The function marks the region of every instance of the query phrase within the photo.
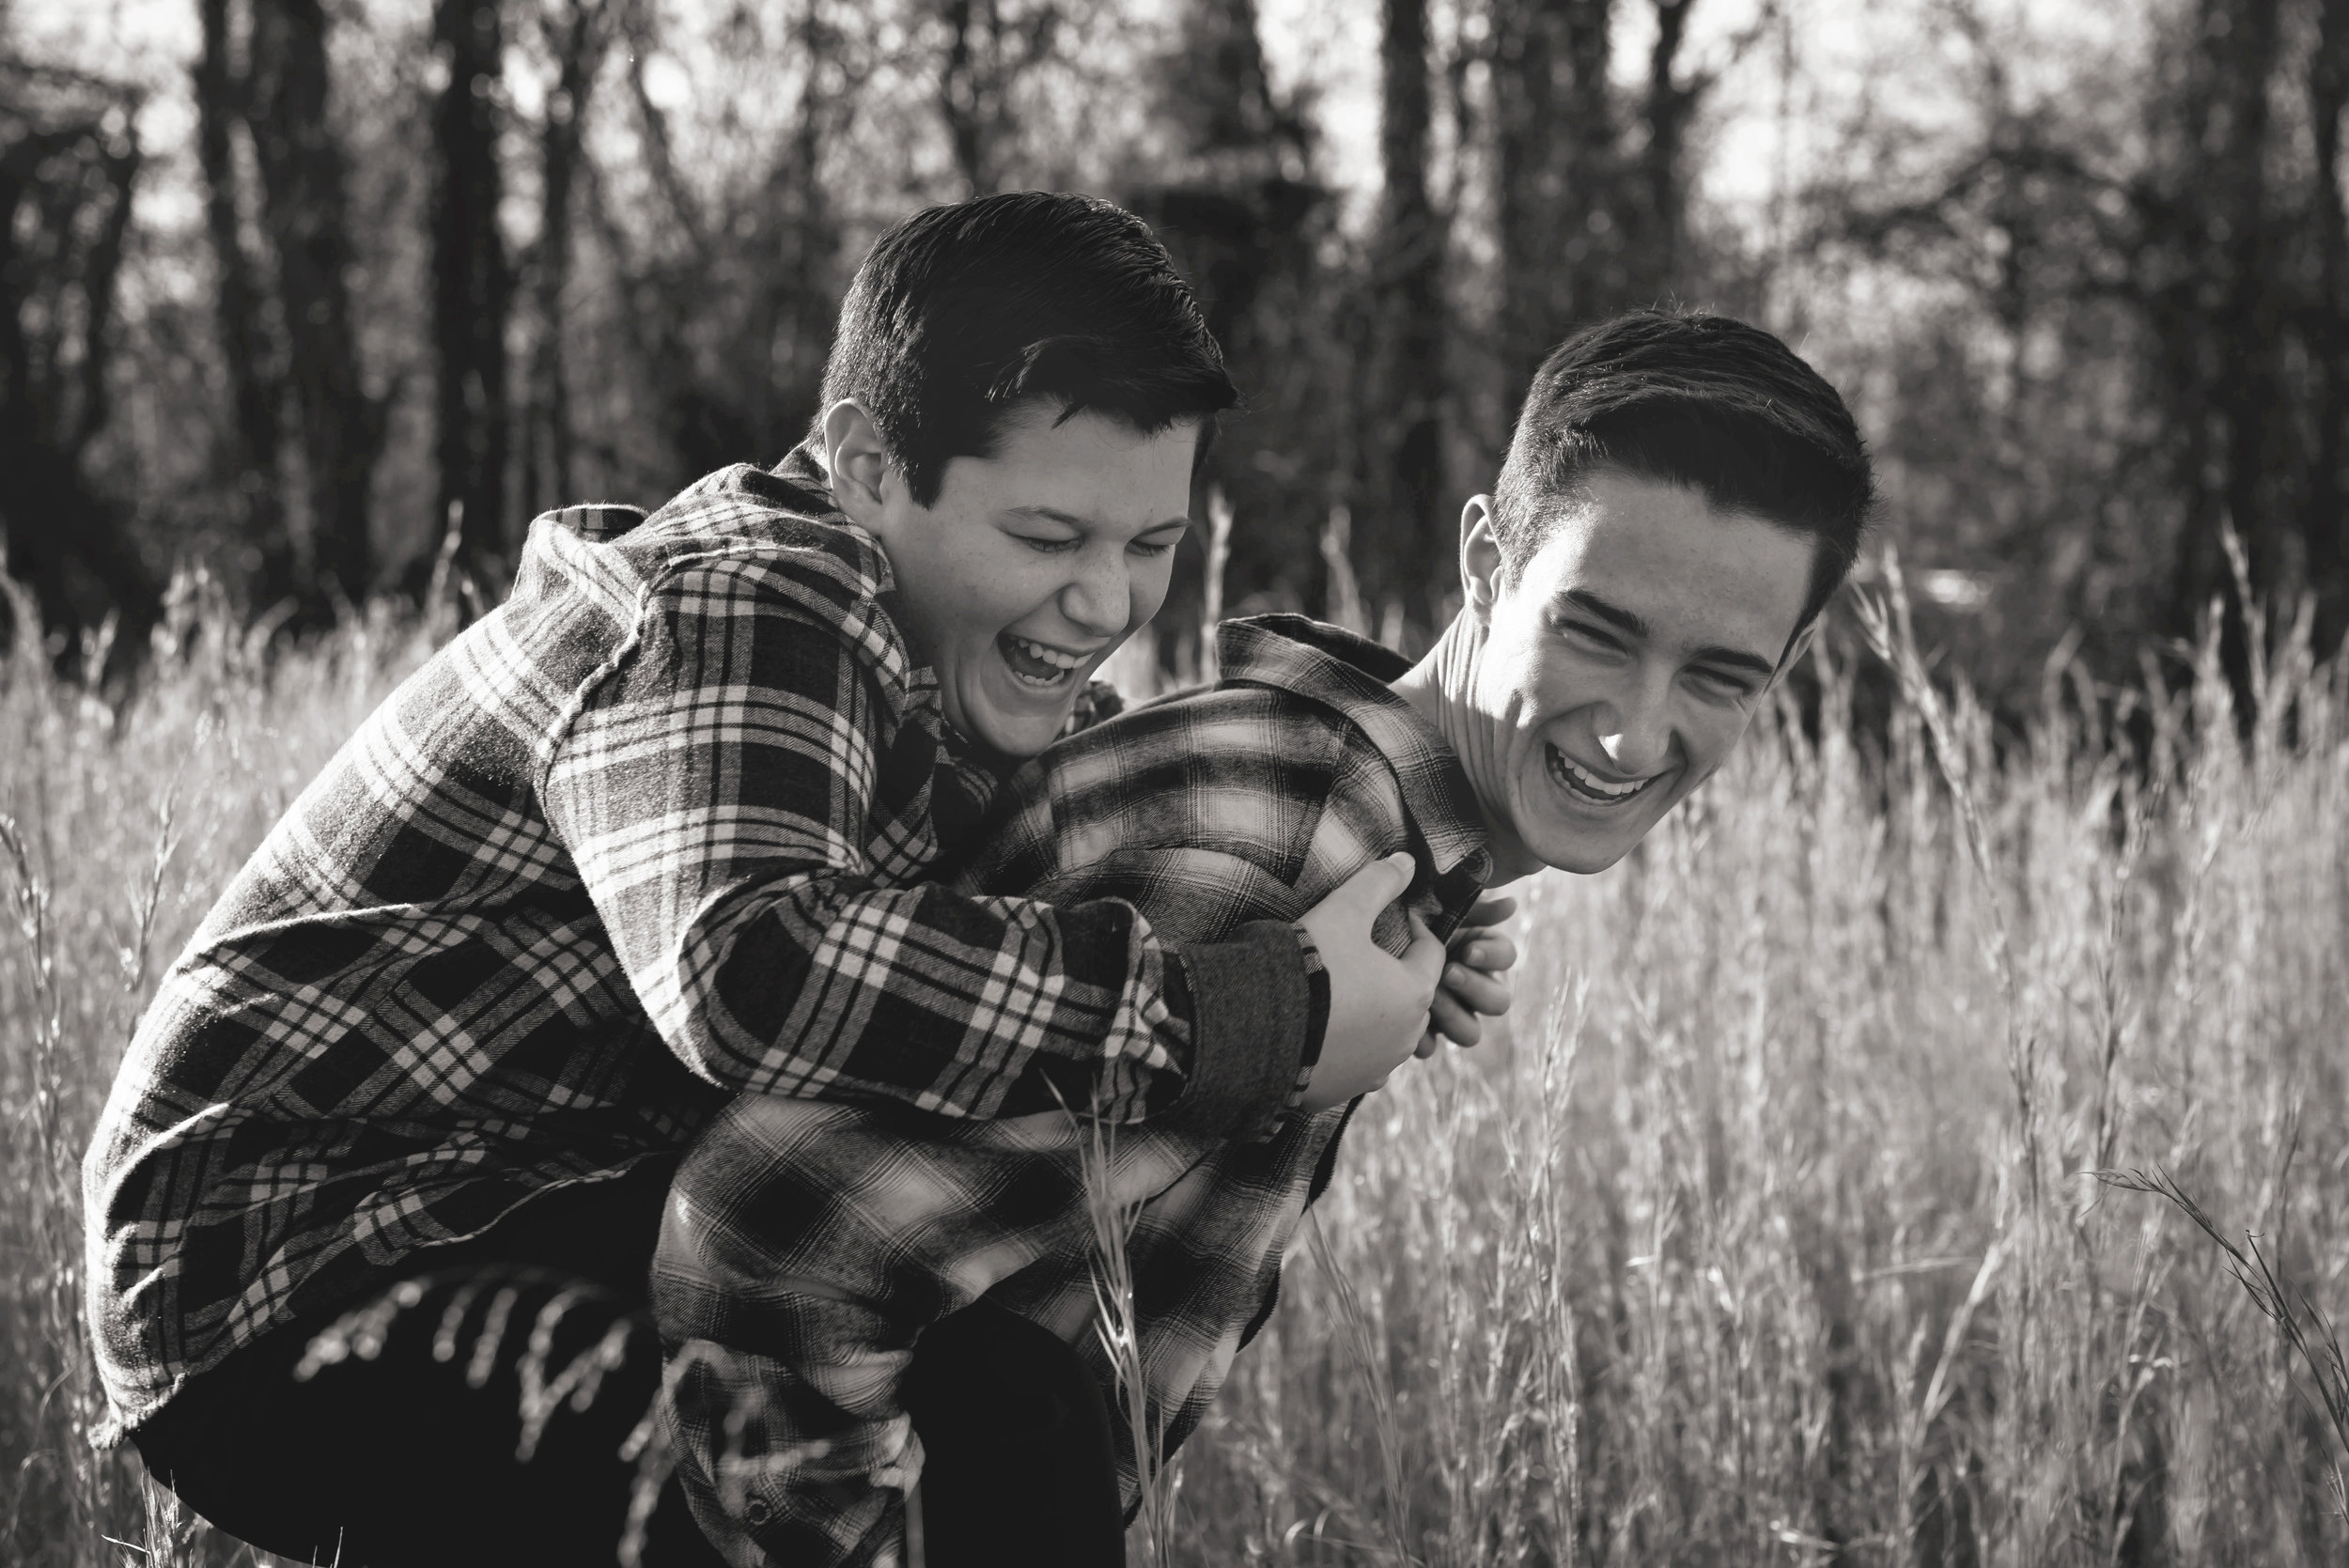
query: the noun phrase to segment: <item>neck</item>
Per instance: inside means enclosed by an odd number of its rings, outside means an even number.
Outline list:
[[[1488,885],[1498,887],[1542,868],[1515,831],[1508,807],[1504,758],[1495,753],[1495,725],[1480,722],[1475,704],[1478,673],[1487,639],[1486,623],[1470,609],[1462,609],[1427,654],[1390,687],[1434,726],[1459,757],[1475,793],[1493,857],[1494,874]]]

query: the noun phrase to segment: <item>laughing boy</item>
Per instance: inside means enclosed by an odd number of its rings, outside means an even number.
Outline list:
[[[973,893],[1128,900],[1161,930],[1203,941],[1255,920],[1286,918],[1383,856],[1409,857],[1408,909],[1444,937],[1486,889],[1547,866],[1588,874],[1609,867],[1719,768],[1849,569],[1874,495],[1857,425],[1832,387],[1769,334],[1723,318],[1645,311],[1590,329],[1555,351],[1533,380],[1495,493],[1468,501],[1461,522],[1464,609],[1416,666],[1356,636],[1290,616],[1233,623],[1221,630],[1219,686],[1142,706],[1055,746],[1019,776],[1003,823],[961,880]],[[1093,1467],[1070,1459],[1048,1507],[1025,1476],[1044,1456],[1005,1453],[995,1469],[996,1514],[952,1540],[928,1531],[929,1568],[981,1562],[1119,1562],[1119,1526],[1137,1499],[1135,1458],[1097,1406],[1112,1377],[1089,1327],[1096,1308],[1080,1122],[1060,1112],[982,1124],[752,1094],[728,1106],[688,1157],[673,1188],[655,1265],[655,1313],[675,1354],[677,1443],[696,1516],[730,1562],[800,1568],[893,1560],[925,1447],[954,1452],[954,1509],[967,1522],[990,1437],[988,1422],[917,1421],[925,1390],[906,1385],[923,1334],[991,1312],[1020,1320],[1089,1358],[1096,1409],[1076,1423],[1101,1452]],[[1143,1207],[1129,1248],[1150,1417],[1169,1452],[1194,1428],[1238,1351],[1273,1308],[1283,1245],[1327,1179],[1350,1106],[1295,1102],[1268,1136],[1143,1125],[1116,1138],[1110,1197]],[[1391,913],[1381,935],[1400,949],[1403,918]]]
[[[658,1384],[644,1294],[659,1211],[679,1152],[728,1096],[831,1096],[979,1120],[1085,1102],[1118,1117],[1240,1134],[1273,1118],[1314,1065],[1326,1094],[1407,1058],[1425,1021],[1441,948],[1400,965],[1368,938],[1378,890],[1194,943],[1163,937],[1128,903],[1056,905],[940,887],[932,862],[977,819],[1004,759],[1033,755],[1067,726],[1090,675],[1162,600],[1199,454],[1235,393],[1190,292],[1146,225],[1101,201],[1025,192],[917,214],[881,238],[855,278],[827,375],[826,474],[804,449],[770,471],[740,464],[696,482],[651,517],[595,506],[539,520],[510,598],[428,661],[361,727],[257,849],[165,978],[124,1063],[85,1164],[91,1332],[117,1436],[212,1523],[284,1557],[377,1567],[614,1561],[635,1469],[622,1447]],[[654,1514],[654,1559],[682,1564],[708,1555],[680,1506]],[[590,1369],[576,1402],[547,1395],[548,1366]],[[846,474],[872,503],[844,520],[829,490]]]

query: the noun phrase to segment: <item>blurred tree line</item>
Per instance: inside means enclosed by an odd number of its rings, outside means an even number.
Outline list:
[[[839,290],[870,237],[915,205],[1025,185],[1097,190],[1151,220],[1194,280],[1250,402],[1219,451],[1198,515],[1229,515],[1224,607],[1298,606],[1410,642],[1446,613],[1458,502],[1488,485],[1527,374],[1572,325],[1635,304],[1683,298],[1785,331],[1851,394],[1885,460],[1890,532],[1938,611],[1937,634],[1993,688],[2026,682],[2059,644],[2121,671],[2153,637],[2184,635],[2230,577],[2229,528],[2255,588],[2310,598],[2327,648],[2349,624],[2349,248],[2338,163],[2349,74],[2349,0],[2143,0],[2095,53],[2057,48],[2001,0],[1901,0],[1935,113],[1884,73],[1830,102],[1802,78],[1806,49],[1872,8],[1833,0],[1346,0],[1376,39],[1373,124],[1333,112],[1315,78],[1270,70],[1255,0],[162,0],[193,8],[184,76],[167,84],[38,57],[0,21],[0,508],[11,570],[31,583],[54,634],[149,618],[175,563],[200,560],[257,615],[312,625],[367,595],[419,591],[436,568],[495,591],[535,511],[583,497],[656,503],[707,469],[781,457],[810,420]],[[1762,207],[1709,200],[1705,171],[1761,128],[1719,104],[1729,74],[1777,86],[1781,174]],[[171,147],[143,146],[146,105],[166,94],[188,110]],[[1202,593],[1195,556],[1162,632],[1175,660]],[[1374,177],[1339,181],[1348,137],[1375,147]]]

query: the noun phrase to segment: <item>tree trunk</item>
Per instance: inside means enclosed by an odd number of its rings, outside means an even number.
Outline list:
[[[2279,354],[2281,327],[2276,250],[2267,224],[2267,159],[2271,117],[2269,82],[2278,52],[2280,0],[2242,0],[2228,40],[2240,54],[2231,62],[2227,133],[2216,185],[2226,224],[2220,238],[2228,287],[2215,334],[2222,349],[2218,400],[2229,423],[2227,498],[2230,518],[2246,544],[2253,587],[2264,593],[2276,587],[2283,520],[2270,465],[2279,416]]]
[[[320,0],[254,0],[250,117],[263,182],[265,222],[276,252],[279,288],[298,407],[313,533],[313,558],[322,586],[358,599],[373,587],[373,554],[369,535],[369,489],[381,442],[381,409],[365,391],[350,302],[354,257],[350,237],[343,156],[329,118],[328,20]]]
[[[1615,309],[1624,293],[1615,127],[1608,74],[1612,0],[1491,0],[1496,137],[1496,192],[1501,291],[1502,371],[1515,397],[1548,351],[1572,327]]]
[[[461,517],[459,561],[472,571],[496,574],[507,556],[505,485],[509,432],[506,334],[513,289],[511,269],[497,223],[503,186],[497,158],[496,90],[502,72],[502,28],[497,0],[436,0],[433,35],[449,69],[433,114],[437,183],[432,213],[435,340],[438,374],[437,423],[442,517]]]
[[[199,165],[205,181],[207,225],[215,264],[216,321],[228,385],[231,419],[223,440],[226,474],[243,510],[243,535],[252,552],[250,593],[258,605],[273,604],[297,591],[297,564],[279,492],[284,388],[262,321],[264,289],[243,238],[234,137],[247,112],[247,83],[230,61],[229,0],[200,0],[203,51],[194,70]]]
[[[2338,177],[2342,114],[2349,105],[2349,0],[2322,0],[2317,42],[2310,64],[2307,91],[2315,151],[2313,202],[2318,259],[2317,297],[2308,311],[2309,335],[2316,377],[2315,439],[2309,489],[2300,520],[2308,580],[2316,603],[2318,649],[2329,654],[2349,629],[2349,514],[2344,511],[2343,475],[2345,424],[2349,424],[2349,215],[2345,212]]]
[[[5,535],[7,569],[31,586],[45,629],[65,633],[94,627],[117,611],[135,635],[152,619],[157,596],[114,507],[90,482],[83,461],[89,442],[107,419],[112,317],[135,181],[144,159],[135,135],[137,100],[130,90],[93,81],[84,84],[93,102],[46,112],[0,89],[0,532]]]
[[[1428,160],[1431,102],[1425,0],[1383,0],[1381,52],[1381,199],[1371,273],[1376,313],[1379,442],[1372,476],[1376,523],[1361,564],[1374,602],[1402,596],[1417,601],[1431,622],[1450,573],[1453,536],[1443,512],[1441,409],[1445,380],[1441,277],[1446,238],[1428,194]]]
[[[1645,190],[1647,243],[1641,270],[1649,291],[1669,287],[1678,282],[1686,227],[1686,190],[1682,163],[1688,127],[1700,92],[1677,79],[1677,61],[1695,0],[1656,0],[1657,35],[1649,53],[1649,81],[1644,109],[1648,135],[1640,158]]]
[[[2189,503],[2175,558],[2167,630],[2190,636],[2204,607],[2215,596],[2232,601],[2220,529],[2231,525],[2245,539],[2255,590],[2272,588],[2278,551],[2277,495],[2267,469],[2278,400],[2277,339],[2279,324],[2267,225],[2268,84],[2279,44],[2279,0],[2202,0],[2180,140],[2189,150],[2174,196],[2190,272],[2156,307],[2156,321],[2167,335],[2162,354],[2181,384],[2172,389],[2173,409],[2186,429],[2181,477]],[[2228,611],[2227,663],[2241,691],[2247,667],[2238,606]]]
[[[548,104],[541,139],[542,212],[534,279],[537,331],[530,369],[530,454],[524,482],[529,507],[535,511],[566,505],[576,498],[575,440],[563,350],[568,290],[573,256],[573,196],[589,99],[609,39],[605,23],[606,0],[570,0],[564,24],[552,39],[558,61],[557,86]]]
[[[992,12],[995,0],[944,0],[940,11],[949,36],[940,81],[940,101],[957,167],[972,198],[991,194],[998,189],[993,147],[990,84],[978,58],[974,34],[981,23],[980,11]]]
[[[770,443],[764,454],[771,460],[798,442],[817,414],[821,378],[838,308],[835,276],[842,241],[839,220],[823,179],[824,158],[837,132],[838,104],[820,92],[821,73],[811,71],[803,87],[800,113],[791,134],[787,176],[786,266],[778,271],[785,292],[777,315],[786,342],[770,353],[762,382],[772,400],[754,424]],[[836,35],[823,23],[817,0],[808,0],[801,19],[800,39],[802,54],[813,61],[838,48]]]

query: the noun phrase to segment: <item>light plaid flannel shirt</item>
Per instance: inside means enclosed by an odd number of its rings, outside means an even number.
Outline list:
[[[418,1249],[476,1234],[536,1191],[615,1175],[652,1153],[678,1151],[729,1093],[860,1094],[956,1117],[1015,1114],[1100,1093],[1121,1117],[1157,1113],[1206,1092],[1185,1070],[1212,1034],[1146,923],[1114,902],[1059,908],[918,886],[946,840],[978,821],[993,775],[950,761],[932,673],[914,659],[894,619],[892,572],[876,541],[832,513],[820,473],[799,455],[777,473],[739,466],[706,477],[646,520],[630,508],[577,508],[536,522],[511,598],[433,658],[370,718],[293,805],[208,917],[144,1017],[86,1159],[89,1313],[117,1437],[194,1376],[275,1327],[364,1293]],[[1285,933],[1278,945],[1219,957],[1308,992],[1307,954]]]
[[[734,1563],[805,1568],[892,1563],[901,1552],[904,1496],[922,1457],[897,1395],[916,1338],[929,1324],[986,1294],[1078,1345],[1106,1389],[1113,1380],[1095,1334],[1091,1230],[1080,1162],[1084,1131],[1065,1112],[959,1124],[897,1108],[820,1104],[754,1094],[736,1098],[703,1133],[674,1181],[654,1268],[654,1311],[672,1356],[668,1417],[687,1491],[705,1530]],[[1226,623],[1218,639],[1222,683],[1136,708],[1057,745],[1015,779],[1004,819],[959,879],[966,889],[1042,898],[1129,900],[1163,933],[1208,940],[1255,920],[1293,920],[1373,860],[1407,848],[1419,863],[1404,901],[1446,939],[1480,895],[1492,865],[1472,792],[1455,754],[1427,722],[1388,688],[1406,661],[1363,639],[1297,616]],[[1326,1184],[1347,1108],[1288,1116],[1268,1140],[1214,1139],[1144,1123],[1113,1138],[1113,1195],[1143,1206],[1129,1246],[1151,1417],[1171,1453],[1204,1415],[1235,1356],[1272,1310],[1283,1251],[1304,1209]],[[1397,954],[1409,940],[1401,908],[1390,907],[1375,935]],[[1119,1424],[1121,1480],[1129,1507],[1138,1496],[1134,1457]]]

